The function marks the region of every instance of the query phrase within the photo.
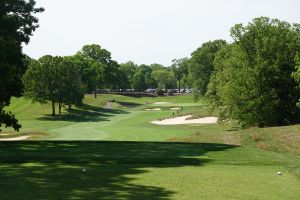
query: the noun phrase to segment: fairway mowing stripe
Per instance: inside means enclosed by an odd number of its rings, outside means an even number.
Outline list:
[[[111,119],[110,117],[110,121],[88,122],[73,123],[66,126],[50,130],[49,129],[50,137],[49,135],[50,140],[55,140],[61,138],[61,137],[67,139],[74,139],[75,136],[76,138],[76,133],[81,132],[86,132],[85,136],[79,133],[80,135],[79,140],[93,140],[96,138],[103,140],[108,137],[109,132],[105,132],[100,129],[100,127],[110,126],[120,122],[120,121],[128,119],[133,117],[144,111],[131,111],[127,114],[118,115],[114,115]],[[71,130],[76,130],[75,134],[74,131]]]

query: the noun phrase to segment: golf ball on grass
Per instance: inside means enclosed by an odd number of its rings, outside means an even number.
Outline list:
[[[278,175],[282,175],[282,173],[278,171],[277,174]]]

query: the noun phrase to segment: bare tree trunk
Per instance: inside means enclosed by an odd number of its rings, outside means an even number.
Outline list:
[[[71,110],[72,106],[71,104],[67,105],[70,107],[67,109]]]
[[[61,115],[61,110],[62,104],[63,103],[59,102],[59,115]]]
[[[181,81],[179,79],[179,92],[180,94],[181,85]]]
[[[97,97],[97,87],[95,87],[94,96],[96,99]]]
[[[56,101],[52,100],[52,116],[53,116],[57,115],[55,113],[55,102]]]

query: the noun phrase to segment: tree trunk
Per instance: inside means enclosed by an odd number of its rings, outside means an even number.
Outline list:
[[[179,79],[179,93],[181,93],[180,88],[181,90],[181,81]]]
[[[53,116],[57,115],[55,113],[55,102],[56,101],[52,100],[52,116]]]
[[[71,110],[72,106],[71,104],[67,105],[70,107],[67,109]]]
[[[59,115],[61,115],[61,110],[62,104],[63,103],[59,102]]]
[[[95,86],[94,97],[97,98],[97,88]]]

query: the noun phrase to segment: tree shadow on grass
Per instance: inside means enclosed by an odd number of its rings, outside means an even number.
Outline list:
[[[120,105],[125,107],[134,108],[142,105],[143,104],[132,102],[126,102],[116,101],[116,103],[120,104]]]
[[[153,98],[158,98],[156,97],[158,96],[153,93],[137,92],[119,92],[115,94],[127,97],[138,98],[146,97]]]
[[[213,160],[198,157],[214,151],[223,151],[236,147],[231,145],[217,144],[166,143],[142,142],[97,142],[91,141],[77,142],[22,142],[0,143],[0,199],[43,199],[47,200],[54,199],[122,199],[139,200],[156,199],[160,200],[165,199],[172,199],[172,195],[176,193],[167,188],[151,185],[151,181],[145,185],[138,182],[147,174],[152,175],[148,168],[172,168],[188,166],[201,166]],[[159,176],[149,177],[156,180]],[[86,169],[85,173],[81,169]]]
[[[81,122],[92,122],[105,121],[109,121],[109,118],[113,116],[113,115],[122,114],[128,114],[128,112],[122,110],[112,109],[107,109],[99,107],[89,105],[85,104],[83,104],[74,108],[66,110],[68,112],[60,116],[56,116],[54,117],[51,115],[46,115],[43,117],[38,118],[38,120],[49,121],[62,121]]]
[[[233,127],[231,128],[226,130],[226,131],[231,132],[236,132],[242,129],[238,127]]]

